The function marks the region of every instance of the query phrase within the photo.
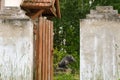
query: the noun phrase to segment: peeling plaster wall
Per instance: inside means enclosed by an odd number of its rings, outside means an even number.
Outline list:
[[[7,15],[8,14],[3,12],[3,13],[0,14],[1,15],[0,18],[0,80],[33,80],[33,25],[30,19],[24,17],[23,19],[19,14],[18,14],[17,19],[15,15],[14,17],[13,13],[17,15],[15,12],[11,13],[13,15]],[[18,10],[17,12],[19,13]],[[23,14],[25,13],[20,13]],[[3,14],[7,14],[5,15]],[[12,9],[11,10],[12,12]]]
[[[98,20],[91,20],[91,19],[89,20],[81,21],[81,47],[80,51],[81,53],[81,64],[81,80],[118,80],[118,66],[119,66],[118,62],[120,62],[118,59],[120,59],[118,55],[120,55],[120,48],[117,46],[120,46],[120,37],[119,39],[120,33],[120,21],[116,21]],[[108,26],[109,25],[111,26]]]
[[[120,20],[118,15],[117,17],[117,13],[114,14],[109,12],[114,12],[114,11],[111,6],[107,7],[97,7],[96,11],[90,13],[92,14],[87,15],[87,19],[84,19],[80,21],[80,77],[81,79],[79,80],[116,80],[120,79]]]

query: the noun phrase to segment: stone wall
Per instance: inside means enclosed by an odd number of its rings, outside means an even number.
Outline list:
[[[6,8],[5,7],[3,11],[0,11],[0,80],[33,80],[33,24],[31,20],[27,17],[25,16],[23,10],[22,12],[19,8],[13,7],[11,8],[9,7]]]
[[[5,2],[5,6],[8,7],[19,7],[21,3],[23,0],[4,0]]]
[[[81,79],[79,80],[118,80],[120,77],[120,19],[117,10],[113,10],[113,7],[111,6],[98,6],[97,5],[96,10],[91,10],[89,14],[85,17],[87,18],[85,19],[80,20],[80,77]]]

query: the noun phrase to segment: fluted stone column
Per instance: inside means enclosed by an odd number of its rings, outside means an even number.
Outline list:
[[[117,10],[114,10],[112,6],[98,6],[97,5],[96,10],[92,10],[91,9],[90,14],[86,15],[86,19],[81,19],[80,22],[80,80],[118,80],[120,77],[120,18]]]

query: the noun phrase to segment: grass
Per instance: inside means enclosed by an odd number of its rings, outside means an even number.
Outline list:
[[[64,73],[60,73],[54,76],[54,80],[79,80],[79,74],[68,74]]]

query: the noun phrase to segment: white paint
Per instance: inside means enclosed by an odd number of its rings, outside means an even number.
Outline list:
[[[95,68],[96,70],[94,70],[94,80],[96,80],[96,73],[98,72],[96,72],[98,67],[97,66],[98,62],[97,64],[98,61],[96,60],[98,59],[97,56],[97,51],[98,41],[96,35],[94,38],[94,53],[95,59],[94,57],[95,64]]]
[[[82,20],[80,24],[80,57],[80,80],[116,80],[120,79],[120,46],[120,26],[120,20],[114,20],[104,19],[100,20],[94,19],[89,19],[85,20]]]
[[[22,20],[24,21],[18,20],[21,24],[19,27],[19,25],[15,25],[14,22],[16,20],[14,20],[9,21],[11,22],[7,21],[4,23],[0,23],[0,80],[34,80],[32,79],[33,77],[33,26],[31,22],[32,21]]]
[[[5,0],[5,6],[14,7],[19,7],[22,1],[23,0]]]

